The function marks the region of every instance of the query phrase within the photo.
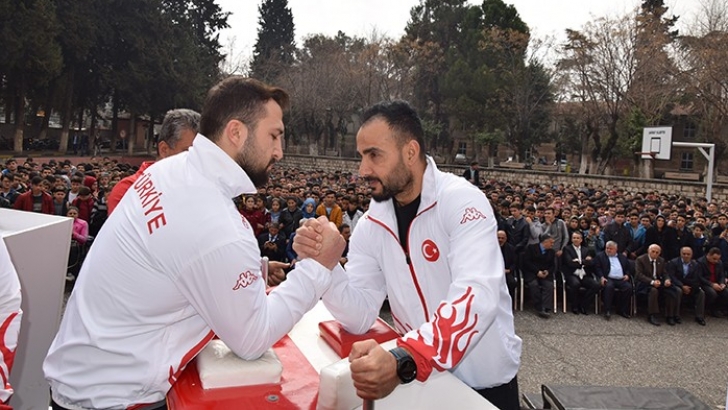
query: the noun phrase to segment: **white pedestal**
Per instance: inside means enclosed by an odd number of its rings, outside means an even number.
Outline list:
[[[16,410],[41,409],[48,409],[49,397],[49,386],[43,375],[42,364],[60,323],[65,282],[65,277],[73,223],[69,218],[5,209],[0,209],[0,238],[4,239],[10,256],[18,274],[22,289],[22,307],[23,313],[15,360],[11,373],[10,382],[15,392],[9,404]]]

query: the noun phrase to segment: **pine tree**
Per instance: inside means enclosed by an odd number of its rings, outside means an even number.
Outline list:
[[[294,59],[295,46],[294,33],[295,28],[292,13],[287,0],[264,0],[259,7],[259,21],[258,38],[254,50],[254,57],[251,67],[252,76],[267,82],[274,80],[286,67],[290,67]]]

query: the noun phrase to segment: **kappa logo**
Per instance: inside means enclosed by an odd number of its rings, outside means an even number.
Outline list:
[[[235,291],[241,288],[246,288],[254,282],[258,277],[249,271],[246,271],[240,274],[236,284],[236,285],[231,289]]]
[[[474,221],[480,219],[486,219],[486,216],[481,212],[478,209],[470,207],[472,208],[466,208],[465,212],[461,220],[460,224],[464,224],[470,221]]]
[[[434,262],[438,260],[440,255],[439,249],[435,243],[432,240],[428,239],[423,242],[422,247],[422,253],[426,260],[430,262]]]

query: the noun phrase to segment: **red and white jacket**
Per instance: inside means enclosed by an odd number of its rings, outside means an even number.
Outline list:
[[[0,383],[0,409],[10,409],[8,402],[13,392],[9,379],[16,351],[22,315],[21,304],[21,288],[17,273],[11,260],[4,241],[0,235]]]
[[[448,370],[471,387],[479,389],[508,383],[519,370],[522,340],[515,334],[511,303],[504,276],[504,264],[496,236],[497,226],[493,212],[484,194],[464,178],[437,170],[435,163],[428,157],[419,209],[409,229],[408,249],[404,250],[400,244],[395,213],[391,200],[379,203],[373,201],[351,237],[346,271],[338,267],[334,270],[332,285],[323,297],[326,306],[347,331],[360,334],[368,330],[374,322],[384,299],[388,295],[395,327],[403,336],[398,342],[412,352],[418,365],[418,380],[425,381],[433,369],[441,371]]]
[[[316,262],[298,270],[266,297],[266,285],[261,277],[261,256],[252,228],[236,209],[232,199],[240,194],[256,192],[255,187],[240,166],[206,137],[198,135],[189,151],[170,157],[151,166],[134,182],[100,232],[84,262],[57,335],[44,362],[45,375],[51,386],[53,399],[64,407],[72,409],[123,409],[161,401],[187,365],[215,334],[243,359],[256,359],[288,332],[304,313],[313,307],[330,283],[330,271]]]

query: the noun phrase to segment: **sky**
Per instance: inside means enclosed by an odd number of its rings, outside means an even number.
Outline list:
[[[295,36],[299,45],[306,36],[319,33],[333,36],[340,30],[348,35],[367,37],[374,31],[398,39],[403,33],[409,18],[410,9],[420,0],[289,0],[288,4],[292,11],[296,31]],[[534,36],[542,38],[549,35],[555,36],[557,41],[565,39],[564,30],[568,28],[578,29],[591,19],[606,16],[618,16],[635,9],[640,5],[641,0],[503,0],[507,3],[514,5]],[[252,55],[254,45],[256,41],[258,25],[258,7],[262,0],[216,0],[223,10],[232,13],[228,20],[231,27],[221,32],[220,39],[225,48],[225,53],[244,58]],[[665,0],[670,12],[679,15],[682,22],[691,21],[702,0]],[[469,1],[473,4],[481,4],[477,1]]]

